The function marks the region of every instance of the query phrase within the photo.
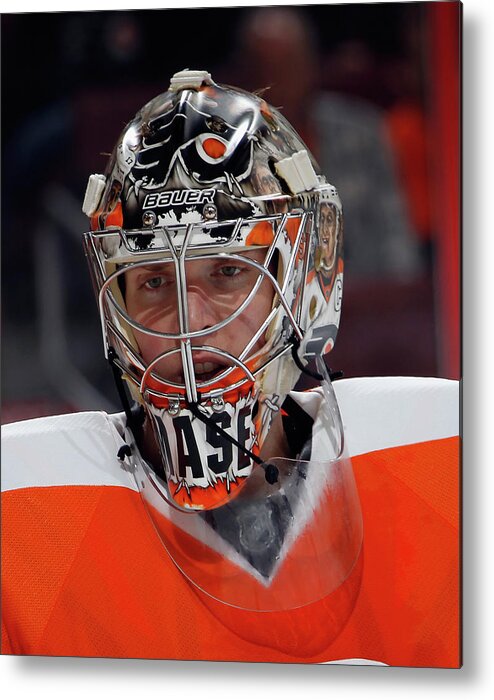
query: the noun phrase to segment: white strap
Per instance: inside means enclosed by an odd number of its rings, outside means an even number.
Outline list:
[[[90,217],[94,215],[98,210],[104,190],[106,186],[106,179],[104,175],[100,174],[91,174],[89,177],[82,208],[83,213]]]
[[[211,82],[211,76],[209,72],[202,70],[193,70],[185,69],[174,74],[171,79],[169,90],[178,92],[178,91],[186,89],[199,89],[204,82]]]
[[[319,180],[306,150],[302,150],[289,157],[278,161],[275,165],[275,169],[280,176],[287,184],[293,194],[297,194],[301,192],[314,189],[319,186]]]

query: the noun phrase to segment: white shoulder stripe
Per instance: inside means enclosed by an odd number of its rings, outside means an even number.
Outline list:
[[[136,486],[132,475],[125,471],[116,455],[123,442],[110,416],[102,412],[86,412],[52,417],[47,417],[10,424],[2,427],[2,491],[37,486],[93,485],[122,486],[136,490]]]
[[[36,419],[2,426],[2,491],[33,486],[94,485],[122,486],[136,491],[133,475],[127,472],[117,458],[117,451],[124,442],[117,427],[121,422],[121,414],[110,416],[102,412],[87,412]],[[366,378],[339,380],[334,385],[343,420],[346,442],[351,456],[396,446],[410,444],[459,435],[459,382],[444,379],[399,377],[395,378]]]
[[[362,454],[392,447],[451,437],[459,435],[459,385],[457,381],[435,378],[395,377],[380,377],[376,378],[357,378],[339,380],[333,383],[343,421],[346,442],[351,456]]]

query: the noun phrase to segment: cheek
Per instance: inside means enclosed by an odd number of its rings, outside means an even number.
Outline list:
[[[171,341],[134,330],[134,333],[139,349],[141,355],[146,364],[148,364],[154,360],[158,355],[173,347],[173,345]]]
[[[144,303],[131,297],[126,300],[127,312],[132,319],[144,327],[163,332],[177,332],[178,326],[178,318],[176,305],[171,305],[168,303],[164,303],[164,300],[157,296],[154,300],[148,300]]]
[[[274,294],[274,290],[269,282],[265,282],[261,287],[254,301],[248,307],[246,311],[238,320],[238,324],[234,321],[231,325],[230,333],[234,343],[242,349],[246,346],[248,342],[257,332],[271,311]],[[265,341],[263,336],[256,345],[256,349],[261,348]]]
[[[129,295],[127,301],[127,310],[131,318],[141,325],[156,331],[176,333],[178,329],[177,325],[176,310],[166,312],[160,307],[145,308]],[[133,328],[132,330],[138,346],[140,354],[147,365],[160,354],[173,347],[173,341],[148,334]]]

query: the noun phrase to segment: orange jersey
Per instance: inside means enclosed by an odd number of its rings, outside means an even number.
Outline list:
[[[459,667],[458,388],[454,381],[399,379],[341,380],[335,384],[363,512],[364,542],[360,557],[347,581],[325,599],[288,612],[251,612],[227,606],[207,596],[185,578],[169,558],[146,511],[132,476],[115,457],[122,443],[120,418],[96,412],[28,421],[3,428],[2,565],[2,653],[14,654],[316,663],[358,658],[389,665]]]

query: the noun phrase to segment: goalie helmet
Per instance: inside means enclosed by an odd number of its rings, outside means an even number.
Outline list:
[[[160,464],[146,465],[137,483],[150,483],[180,519],[184,513],[197,512],[239,550],[240,534],[225,535],[230,521],[244,521],[246,557],[252,561],[254,550],[268,552],[273,515],[250,506],[286,494],[300,481],[300,465],[313,455],[314,395],[310,409],[302,409],[297,390],[306,388],[304,367],[333,348],[339,323],[343,280],[342,244],[343,216],[337,190],[326,181],[312,155],[282,115],[261,97],[213,82],[208,72],[184,70],[173,76],[168,90],[145,105],[121,133],[104,175],[90,176],[83,209],[91,220],[91,231],[85,235],[86,250],[98,299],[106,353],[127,383],[134,399],[142,405],[160,450]],[[325,461],[340,459],[343,445],[339,415],[324,364],[319,364],[319,405],[328,418],[320,428],[326,435]],[[270,534],[266,535],[261,524],[257,540],[252,522],[265,523]],[[183,555],[174,549],[173,557],[180,567]],[[237,507],[241,509],[233,518],[223,516]],[[283,518],[278,504],[278,529]],[[152,512],[160,509],[153,500]]]

